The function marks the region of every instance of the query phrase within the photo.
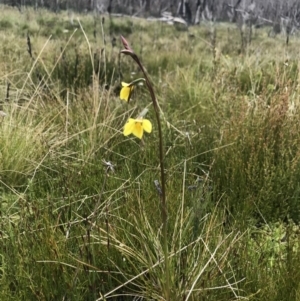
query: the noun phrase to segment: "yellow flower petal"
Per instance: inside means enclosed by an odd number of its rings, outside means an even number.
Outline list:
[[[152,131],[152,125],[150,121],[146,119],[139,118],[137,119],[129,118],[129,119],[125,125],[123,130],[123,134],[126,136],[132,134],[139,138],[140,139],[142,139],[144,130],[149,133]]]
[[[134,85],[130,86],[128,86],[130,85],[124,82],[122,82],[122,88],[120,92],[120,99],[128,102],[129,101],[134,87],[132,86]]]
[[[135,126],[135,119],[129,118],[129,119],[125,125],[124,128],[123,132],[124,136],[128,136],[128,135],[132,134]]]
[[[135,123],[132,133],[134,135],[140,139],[142,139],[143,133],[143,131],[142,120],[135,120]]]
[[[143,119],[142,124],[143,129],[148,133],[151,133],[152,129],[152,125],[150,121],[146,119]]]

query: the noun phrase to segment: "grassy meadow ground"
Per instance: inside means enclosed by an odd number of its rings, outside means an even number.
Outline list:
[[[0,300],[170,300],[174,301],[233,300],[290,301],[300,300],[300,143],[299,119],[300,111],[300,38],[291,37],[288,47],[283,36],[268,37],[268,28],[256,30],[249,44],[249,34],[245,32],[243,46],[239,32],[233,24],[216,24],[215,31],[208,25],[181,30],[169,25],[128,18],[112,18],[89,15],[75,15],[73,25],[67,12],[56,14],[28,9],[21,14],[16,10],[2,6],[0,13],[0,210],[1,214],[0,257]],[[129,82],[143,76],[130,56],[120,55],[121,46],[120,35],[124,36],[141,59],[152,81],[160,106],[164,148],[168,218],[169,283],[167,284],[164,261],[160,199],[153,181],[160,180],[157,127],[150,97],[145,86],[137,85],[129,104],[119,99],[121,81]],[[123,127],[129,117],[136,117],[146,106],[149,110],[147,117],[153,124],[152,134],[145,134],[142,141],[132,136],[123,136]],[[109,160],[114,166],[114,173],[107,164]]]

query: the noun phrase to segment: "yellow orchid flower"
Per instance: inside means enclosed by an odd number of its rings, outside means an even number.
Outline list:
[[[125,101],[128,102],[129,102],[134,86],[133,84],[129,84],[124,82],[120,83],[122,84],[122,88],[120,92],[120,99]]]
[[[124,136],[128,136],[128,135],[132,134],[139,138],[140,139],[142,139],[143,133],[145,130],[147,133],[151,133],[152,129],[152,125],[150,121],[146,119],[139,118],[137,119],[129,118],[129,119],[125,125],[124,128],[123,132]]]

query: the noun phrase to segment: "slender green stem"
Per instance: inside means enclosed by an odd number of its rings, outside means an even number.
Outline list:
[[[169,273],[170,273],[169,269],[168,250],[168,214],[166,198],[165,189],[165,181],[164,162],[163,141],[160,116],[159,108],[155,94],[153,88],[149,79],[142,65],[139,60],[137,62],[139,66],[145,77],[146,83],[151,96],[156,117],[158,129],[159,139],[159,155],[161,179],[161,195],[160,193],[161,201],[161,211],[163,227],[163,242],[165,266],[166,278],[166,300],[169,301],[170,299],[170,290],[169,292],[170,284]]]
[[[163,243],[163,247],[165,267],[165,281],[166,279],[165,288],[165,297],[166,301],[170,301],[170,274],[168,254],[168,211],[166,199],[165,184],[164,156],[163,142],[163,138],[161,125],[160,112],[158,103],[153,87],[149,78],[143,66],[138,57],[130,47],[125,39],[121,37],[124,46],[127,49],[120,52],[125,54],[130,55],[137,64],[141,70],[144,76],[147,88],[148,88],[152,101],[156,117],[158,130],[159,140],[159,159],[160,167],[161,189],[160,197],[161,201],[161,210]]]

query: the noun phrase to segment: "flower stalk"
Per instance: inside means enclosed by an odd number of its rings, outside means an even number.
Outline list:
[[[168,254],[168,212],[166,199],[165,184],[164,158],[162,129],[161,126],[160,112],[158,103],[153,87],[144,67],[143,66],[139,58],[129,45],[126,39],[122,35],[121,38],[122,42],[125,49],[121,50],[121,54],[129,55],[136,62],[144,76],[145,82],[150,94],[153,106],[155,113],[158,131],[159,139],[159,159],[160,167],[161,189],[161,193],[159,193],[161,202],[162,233],[163,247],[166,278],[165,285],[165,300],[170,301],[170,274]]]

